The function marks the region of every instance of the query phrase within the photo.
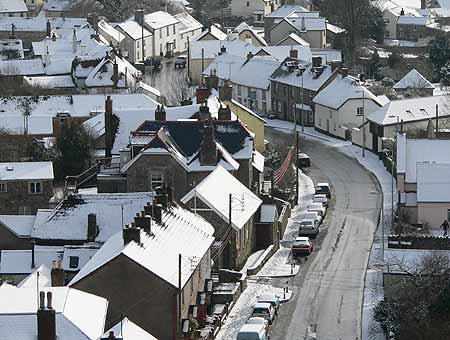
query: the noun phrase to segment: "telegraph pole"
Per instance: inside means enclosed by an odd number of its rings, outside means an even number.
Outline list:
[[[295,149],[296,155],[295,159],[296,165],[295,163],[296,173],[296,187],[295,200],[294,198],[295,205],[298,205],[299,186],[299,168],[298,164],[299,142],[299,133],[296,129],[296,145]]]

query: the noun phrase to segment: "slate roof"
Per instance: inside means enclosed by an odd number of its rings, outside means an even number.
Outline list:
[[[176,122],[168,121],[164,122],[156,121],[146,121],[136,130],[151,132],[155,133],[163,127],[165,127],[170,135],[186,156],[190,157],[198,150],[203,139],[203,132],[204,122],[200,121],[180,121]],[[239,121],[212,121],[215,131],[215,138],[231,155],[235,154],[242,150],[247,148],[251,134]],[[250,155],[243,158],[251,158],[251,154],[252,150],[250,150]]]
[[[53,162],[11,162],[9,163],[0,163],[0,180],[3,181],[30,180],[53,180],[54,177],[53,172]]]

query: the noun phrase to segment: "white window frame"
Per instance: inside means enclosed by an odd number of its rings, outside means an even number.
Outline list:
[[[364,107],[360,106],[361,107],[357,107],[356,110],[356,115],[359,116],[363,116],[364,114]]]
[[[6,192],[8,191],[7,186],[7,182],[0,182],[0,192]]]
[[[29,194],[38,195],[38,194],[42,194],[43,190],[43,186],[42,182],[38,181],[32,181],[34,182],[29,182],[28,185]],[[37,189],[39,186],[39,192]]]
[[[161,171],[152,171],[150,174],[150,184],[151,190],[155,190],[158,187],[163,186],[164,182],[164,173]],[[153,178],[153,176],[160,176],[161,180],[156,180],[156,182]],[[156,185],[153,184],[156,183],[160,183]]]

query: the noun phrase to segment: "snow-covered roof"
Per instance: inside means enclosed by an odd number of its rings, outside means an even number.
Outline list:
[[[23,47],[22,40],[18,39],[1,39],[0,42],[0,60],[6,60],[23,59],[24,57]]]
[[[46,287],[52,287],[51,273],[50,269],[45,265],[40,265],[35,269],[25,278],[16,286],[19,288],[36,288],[37,282],[41,288]]]
[[[253,160],[252,164],[256,170],[257,170],[262,173],[264,172],[264,166],[265,158],[262,154],[255,150],[253,153]]]
[[[0,60],[0,73],[3,75],[41,75],[45,74],[44,68],[41,59],[31,59],[25,60],[19,59],[21,60]]]
[[[32,249],[26,250],[2,250],[1,254],[0,269],[0,274],[12,274],[16,275],[21,274],[21,275],[25,274],[29,275],[33,272],[34,268],[32,268]],[[64,250],[63,247],[53,247],[35,246],[34,256],[35,260],[35,266],[38,267],[44,265],[49,268],[51,268],[54,261],[62,260]]]
[[[153,336],[137,325],[127,318],[125,318],[119,322],[107,331],[104,335],[105,339],[112,330],[115,336],[123,340],[159,340]]]
[[[28,10],[24,0],[0,0],[0,13],[11,13],[28,12]]]
[[[397,137],[397,172],[405,175],[405,182],[410,183],[417,183],[417,179],[416,172],[418,163],[427,162],[446,163],[450,163],[450,144],[450,140],[428,139],[407,139],[406,134],[399,134]]]
[[[298,55],[298,59],[302,61],[311,62],[312,58],[312,54],[311,50],[309,46],[295,45],[282,45],[278,46],[265,46],[261,48],[257,55],[262,56],[267,54],[280,61],[282,61],[290,55],[290,50],[296,50]]]
[[[58,339],[65,340],[95,340],[101,337],[104,331],[105,320],[107,311],[108,303],[106,299],[68,287],[43,287],[38,290],[52,293],[52,306],[56,314],[56,332]],[[14,289],[2,286],[0,289],[0,301],[9,301],[0,305],[0,338],[3,340],[35,340],[37,337],[37,314],[39,297],[36,287],[30,288],[18,288]]]
[[[178,288],[179,272],[178,262],[180,253],[182,258],[181,269],[181,286],[184,287],[213,242],[214,228],[200,216],[193,213],[177,205],[173,205],[162,213],[162,225],[152,221],[152,237],[141,229],[140,236],[140,244],[133,242],[124,245],[123,234],[121,230],[112,236],[72,280],[69,285],[75,284],[88,276],[93,272],[121,254],[129,258],[173,286]]]
[[[450,9],[450,0],[436,0],[439,5],[441,8]]]
[[[126,88],[131,86],[136,83],[137,79],[141,74],[136,68],[125,59],[117,56],[111,57],[108,56],[103,59],[93,70],[88,76],[85,81],[85,85],[88,87],[111,87]],[[117,65],[118,71],[118,76],[117,83],[115,86],[114,78],[114,65]]]
[[[377,97],[364,86],[360,85],[359,81],[357,78],[350,76],[343,77],[342,75],[337,75],[335,79],[327,86],[323,89],[314,97],[313,102],[317,104],[338,110],[342,106],[349,100],[354,99],[362,99],[363,97],[368,100],[373,100],[377,105],[382,106]]]
[[[162,11],[157,11],[152,13],[144,15],[144,23],[153,29],[159,29],[167,26],[172,25],[179,23],[179,20],[170,14],[166,12]]]
[[[204,71],[204,75],[207,75],[215,73],[221,79],[229,79],[233,84],[237,84],[249,87],[267,90],[270,85],[270,77],[275,70],[280,66],[280,62],[271,57],[261,57],[255,56],[249,59],[243,56],[237,56],[224,53],[216,58]]]
[[[69,75],[61,75],[59,76],[42,76],[24,77],[25,81],[32,86],[36,86],[42,88],[50,89],[61,88],[74,88],[75,85],[71,76]]]
[[[395,100],[389,102],[376,111],[368,115],[367,119],[379,125],[392,125],[397,124],[397,116],[399,121],[403,121],[404,123],[422,120],[426,120],[435,117],[436,105],[440,108],[438,112],[438,116],[448,116],[449,114],[446,109],[449,104],[449,99],[445,94],[440,96],[420,97],[416,98]]]
[[[200,29],[204,26],[203,25],[187,12],[181,12],[181,13],[174,15],[174,18],[180,22],[179,34],[183,34],[194,30]]]
[[[312,91],[316,91],[329,79],[332,74],[331,67],[327,65],[322,66],[322,70],[320,74],[316,72],[311,64],[308,64],[303,74],[303,84],[304,88]],[[302,85],[302,76],[294,70],[291,72],[284,66],[280,66],[272,75],[270,79],[277,82],[300,88]]]
[[[263,37],[252,27],[245,22],[243,22],[236,26],[235,31],[240,34],[245,31],[247,31],[251,33],[255,39],[257,39],[261,45],[266,46],[267,46],[267,43]]]
[[[146,203],[152,200],[154,194],[149,192],[141,192],[137,193],[90,194],[76,194],[67,196],[43,221],[36,222],[33,227],[32,233],[32,237],[37,239],[82,240],[87,240],[88,222],[88,215],[92,213],[96,215],[96,221],[98,228],[98,236],[94,239],[98,242],[105,242],[118,231],[122,229],[123,224],[130,223]]]
[[[295,12],[303,13],[307,13],[311,11],[299,5],[284,5],[282,6],[281,6],[276,10],[266,16],[268,18],[284,18],[289,15]]]
[[[144,27],[144,29],[142,32],[142,26],[137,23],[136,21],[132,20],[128,20],[118,24],[117,25],[116,27],[118,27],[124,32],[130,36],[131,38],[135,40],[142,39],[142,33],[144,36],[144,38],[152,35],[153,34]]]
[[[6,227],[18,236],[21,237],[30,237],[35,218],[35,215],[0,215],[0,223]]]
[[[326,20],[325,18],[321,18],[311,17],[301,16],[303,17],[290,17],[283,19],[298,30],[303,32],[312,31],[322,31],[326,30]]]
[[[260,222],[263,223],[274,223],[277,210],[276,207],[276,205],[272,204],[262,204],[261,207],[261,211]]]
[[[104,20],[100,20],[98,23],[98,27],[101,33],[106,35],[110,37],[116,41],[116,42],[120,42],[125,38],[124,34],[122,34],[115,28]]]
[[[194,37],[195,38],[191,41],[198,41],[202,40],[202,38],[209,34],[218,40],[226,40],[227,38],[227,34],[225,33],[219,28],[216,25],[212,24],[209,28],[201,32],[198,36]]]
[[[68,245],[64,246],[64,252],[62,261],[62,265],[63,269],[67,272],[76,272],[80,270],[95,254],[101,247],[96,243],[85,243],[87,244],[76,246],[72,246]],[[71,266],[70,261],[72,257],[78,258],[78,267]]]
[[[18,33],[19,31],[32,32],[46,32],[47,26],[47,20],[49,20],[52,28],[62,29],[63,28],[71,28],[69,29],[84,27],[87,23],[87,18],[51,17],[47,17],[44,15],[37,15],[39,16],[27,17],[1,17],[0,24],[0,31],[11,31],[11,24],[15,24],[15,29]]]
[[[72,7],[72,5],[76,3],[76,0],[47,0],[44,4],[43,10],[46,11],[52,12],[53,11],[57,12],[66,11],[70,11]]]
[[[334,61],[342,61],[342,51],[334,49],[328,49],[322,48],[324,49],[314,48],[310,48],[311,53],[313,57],[321,57],[323,61],[324,65],[326,63],[330,63]]]
[[[251,191],[237,179],[221,166],[217,166],[217,168],[204,179],[193,189],[180,200],[185,204],[195,197],[201,200],[212,209],[225,221],[229,222],[229,195],[232,194],[232,201],[231,220],[233,228],[238,231],[242,229],[245,224],[251,219],[262,203],[262,201]]]
[[[405,75],[402,79],[393,86],[394,89],[406,89],[410,88],[423,89],[434,89],[434,85],[430,82],[421,74],[415,69],[413,69]]]
[[[230,40],[205,40],[195,41],[191,42],[190,47],[190,54],[192,59],[202,59],[202,48],[204,51],[204,59],[214,59],[221,51],[222,47],[226,49],[226,53],[233,55],[240,56],[246,56],[250,52],[256,54],[261,48],[246,42],[239,39],[228,41]]]
[[[53,165],[51,161],[47,162],[20,162],[0,163],[0,181],[10,181],[33,180],[53,180],[54,176],[53,171]]]
[[[304,46],[310,46],[310,44],[306,41],[297,35],[297,34],[293,32],[291,33],[275,45],[285,45],[285,42],[290,39],[294,41],[296,44]]]
[[[342,28],[332,24],[328,22],[326,24],[326,29],[334,34],[341,34],[346,32],[346,30]]]
[[[450,202],[450,163],[420,162],[419,162],[416,169],[417,177],[417,203],[446,203]]]

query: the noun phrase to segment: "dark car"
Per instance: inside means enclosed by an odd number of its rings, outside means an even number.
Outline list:
[[[182,68],[186,67],[187,61],[187,56],[185,55],[181,55],[177,57],[174,62],[175,68]]]
[[[266,117],[271,120],[278,118],[277,117],[277,116],[273,114],[271,114]]]
[[[318,183],[316,188],[315,190],[315,194],[325,194],[328,199],[332,198],[331,197],[331,192],[330,185],[327,183]]]
[[[304,167],[310,167],[310,158],[304,153],[299,153],[298,155],[298,159],[297,166],[301,168]]]
[[[145,59],[144,64],[145,66],[152,67],[156,69],[159,69],[161,66],[161,58],[157,57],[149,57]]]

